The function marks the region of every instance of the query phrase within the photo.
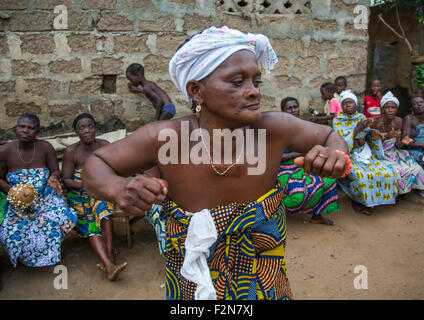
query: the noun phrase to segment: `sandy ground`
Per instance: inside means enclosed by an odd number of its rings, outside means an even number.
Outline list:
[[[314,225],[309,223],[309,216],[303,215],[289,216],[287,222],[288,226],[286,256],[289,278],[295,299],[424,299],[424,199],[414,194],[409,194],[396,205],[377,207],[373,216],[367,216],[354,212],[346,195],[339,191],[341,211],[326,216],[335,221],[335,226]],[[68,289],[55,289],[53,285],[56,278],[63,273],[54,274],[54,267],[39,268],[35,269],[22,266],[12,269],[7,254],[1,247],[0,252],[1,277],[4,287],[0,294],[1,299],[164,299],[165,293],[164,259],[159,255],[154,231],[146,221],[142,220],[133,225],[134,235],[134,245],[132,249],[128,249],[121,222],[116,221],[114,243],[118,251],[118,262],[128,261],[128,265],[116,282],[106,281],[104,274],[95,267],[99,261],[92,250],[88,242],[81,241],[73,231],[63,241],[63,263],[68,269]],[[362,271],[356,274],[353,269],[359,265],[366,266],[368,289],[355,289],[354,278],[360,275],[366,275]]]

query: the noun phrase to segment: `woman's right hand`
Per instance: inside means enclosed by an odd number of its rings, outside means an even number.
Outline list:
[[[416,141],[408,136],[404,136],[406,137],[403,137],[402,142],[404,145],[408,145],[415,142]]]
[[[160,178],[148,177],[144,175],[136,175],[135,177],[124,179],[121,184],[117,186],[117,190],[115,198],[115,204],[123,211],[130,214],[140,216],[144,216],[145,212],[151,209],[154,203],[161,204],[164,200],[168,191],[168,185],[166,181]]]
[[[384,141],[385,138],[383,134],[382,134],[377,130],[373,129],[371,132],[372,138],[376,140],[380,139],[380,140]]]
[[[361,138],[355,138],[353,142],[353,147],[354,149],[358,147],[363,146],[365,143],[365,141],[363,137],[359,137]]]

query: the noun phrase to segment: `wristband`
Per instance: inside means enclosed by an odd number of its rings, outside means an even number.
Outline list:
[[[344,173],[341,177],[342,178],[346,177],[350,172],[352,168],[352,163],[349,156],[343,152],[339,150],[334,150],[338,153],[344,157],[346,161],[346,169]]]

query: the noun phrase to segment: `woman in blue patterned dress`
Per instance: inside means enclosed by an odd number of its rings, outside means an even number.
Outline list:
[[[406,145],[408,151],[419,164],[424,168],[424,98],[420,97],[414,97],[411,102],[412,106],[411,108],[412,112],[411,114],[406,116],[403,121],[402,140],[403,144]]]
[[[6,203],[4,219],[0,226],[0,241],[9,254],[12,265],[16,267],[18,261],[28,266],[35,267],[54,265],[61,261],[61,242],[63,238],[75,225],[77,219],[75,211],[69,208],[65,199],[62,195],[62,189],[59,182],[60,172],[55,151],[49,142],[36,139],[40,124],[37,116],[30,114],[24,114],[18,120],[16,130],[17,140],[4,144],[0,151],[0,190],[7,194],[14,185],[21,183],[29,183],[37,192],[37,200],[33,217],[21,217],[10,203]]]
[[[353,210],[367,214],[371,214],[372,207],[384,204],[394,204],[398,193],[397,178],[396,172],[380,161],[373,155],[370,146],[364,139],[370,138],[371,130],[367,129],[363,130],[355,130],[360,122],[366,119],[364,115],[356,111],[357,103],[357,97],[349,90],[342,92],[340,97],[340,101],[343,111],[333,121],[333,129],[337,131],[345,140],[349,146],[352,163],[352,169],[350,174],[346,177],[342,179],[338,179],[338,183],[341,188],[351,199]]]

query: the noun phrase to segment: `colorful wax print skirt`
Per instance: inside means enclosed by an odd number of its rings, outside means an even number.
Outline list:
[[[0,241],[9,254],[11,262],[13,266],[17,265],[18,260],[27,266],[38,267],[53,265],[61,261],[61,242],[64,236],[75,226],[77,219],[75,210],[69,207],[64,197],[57,194],[48,184],[48,180],[50,173],[48,168],[37,168],[35,169],[21,169],[14,172],[10,172],[6,174],[6,180],[12,186],[19,183],[30,183],[37,191],[38,195],[36,209],[34,216],[27,218],[21,218],[8,203],[6,206],[5,216],[0,228]]]
[[[396,171],[383,162],[372,157],[366,163],[359,161],[352,161],[352,168],[350,174],[346,177],[342,179],[338,179],[338,183],[341,188],[351,199],[368,207],[372,207],[385,204],[394,204],[398,193],[398,179]]]
[[[97,200],[91,197],[83,190],[74,190],[69,191],[68,195],[71,205],[76,211],[78,216],[77,228],[78,234],[81,238],[86,238],[93,235],[102,236],[101,227],[101,221],[103,218],[107,218],[113,214],[114,207],[112,203],[101,200]],[[81,169],[75,169],[72,179],[77,182],[81,182]]]
[[[423,167],[424,167],[424,149],[422,148],[410,148],[412,149],[407,149],[407,150],[414,159],[415,160]],[[411,138],[415,140],[416,142],[420,143],[424,143],[424,124],[419,124],[411,135]]]
[[[294,159],[281,164],[278,175],[278,179],[282,184],[284,191],[283,203],[286,209],[287,213],[291,214],[300,213],[305,213],[315,215],[328,214],[326,213],[336,212],[339,210],[336,179],[322,178],[316,175],[304,176],[304,168],[300,168],[294,164]]]
[[[396,137],[383,141],[384,160],[382,160],[385,164],[391,167],[396,171],[398,179],[399,194],[404,194],[409,192],[414,189],[420,190],[424,190],[424,169],[414,159],[409,153],[408,151],[399,149],[395,146],[396,141]]]
[[[166,245],[166,241],[165,226],[166,216],[163,212],[163,205],[153,204],[152,209],[146,212],[145,216],[147,220],[153,227],[156,233],[158,244],[160,254],[165,258]]]
[[[216,293],[217,299],[227,299],[231,300],[242,299],[252,300],[259,299],[292,299],[291,291],[288,280],[285,259],[286,222],[284,205],[282,199],[284,193],[282,185],[278,183],[276,187],[255,201],[245,204],[234,203],[227,205],[216,206],[210,212],[217,231],[218,239],[211,247],[208,262],[211,277]],[[176,299],[193,300],[196,288],[196,284],[184,278],[180,272],[183,264],[185,253],[185,242],[190,221],[193,216],[189,215],[174,202],[167,200],[164,205],[164,211],[167,217],[166,230],[166,299]]]

